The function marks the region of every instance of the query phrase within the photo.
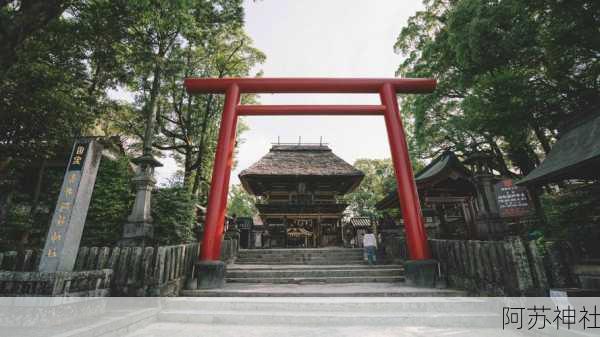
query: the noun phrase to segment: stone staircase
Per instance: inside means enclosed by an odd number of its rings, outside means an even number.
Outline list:
[[[370,266],[364,261],[362,249],[324,248],[320,249],[262,249],[240,250],[234,264],[227,265],[226,283],[261,283],[284,284],[317,283],[350,283],[373,282],[400,282],[404,280],[403,273],[403,266],[399,264],[382,264]]]
[[[449,289],[418,288],[405,285],[404,279],[404,268],[402,264],[384,263],[371,266],[364,261],[362,249],[324,248],[320,249],[262,249],[240,250],[235,261],[227,265],[225,278],[226,282],[224,288],[183,290],[181,295],[192,297],[226,297],[245,298],[268,297],[312,297],[317,298],[364,297],[409,297],[466,296],[465,292]]]
[[[234,264],[289,265],[336,265],[359,264],[364,264],[362,249],[326,248],[315,248],[311,249],[260,249],[240,250]]]

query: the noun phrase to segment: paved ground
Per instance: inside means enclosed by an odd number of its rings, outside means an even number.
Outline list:
[[[160,323],[155,323],[133,333],[126,335],[128,337],[238,337],[308,337],[343,337],[406,337],[410,336],[419,337],[443,336],[460,337],[475,337],[498,336],[509,337],[522,336],[511,332],[494,329],[468,329],[452,328],[448,329],[425,327],[358,326],[346,327],[309,327],[261,325],[234,325],[200,324]]]
[[[226,284],[222,289],[214,290],[206,290],[184,291],[183,296],[204,296],[208,295],[217,296],[242,296],[246,295],[261,296],[265,296],[269,295],[274,296],[338,296],[466,296],[465,292],[446,289],[417,288],[403,285],[403,283],[349,283],[347,284]]]

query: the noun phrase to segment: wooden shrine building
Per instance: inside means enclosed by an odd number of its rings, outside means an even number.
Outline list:
[[[432,237],[450,237],[454,236],[472,238],[476,237],[475,216],[478,205],[478,198],[477,187],[472,178],[472,173],[461,163],[453,152],[447,151],[442,154],[415,175],[415,180],[422,205],[422,209],[427,229]],[[399,203],[396,191],[394,190],[376,204],[376,208],[380,210],[389,209],[399,209]]]
[[[431,238],[478,239],[482,240],[500,239],[508,235],[514,235],[537,220],[530,197],[520,188],[512,186],[512,180],[502,176],[494,174],[490,157],[484,153],[476,153],[461,162],[453,152],[446,151],[432,161],[415,175],[415,181],[418,191],[427,230]],[[397,222],[402,223],[398,199],[396,191],[393,191],[375,205],[378,210],[388,210],[379,227],[391,229],[396,227]],[[520,200],[519,213],[507,212],[507,201],[509,205],[513,200],[506,200],[503,190],[507,189],[511,197],[522,197],[527,200]]]
[[[354,190],[363,179],[364,174],[334,154],[328,146],[323,144],[274,144],[268,153],[255,163],[240,173],[239,177],[244,188],[250,193],[258,197],[257,206],[264,228],[262,247],[316,247],[343,246],[341,215],[349,204],[337,201],[339,197]]]

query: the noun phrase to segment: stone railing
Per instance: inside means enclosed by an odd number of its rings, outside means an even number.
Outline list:
[[[72,296],[85,297],[89,296],[98,297],[108,296],[110,292],[110,287],[112,270],[108,269],[97,270],[73,272],[20,272],[0,271],[0,294],[3,296]]]
[[[221,246],[221,260],[225,262],[225,263],[229,263],[234,262],[237,257],[239,249],[239,239],[240,235],[238,230],[231,230],[226,232]]]
[[[408,255],[406,243],[404,237],[399,234],[395,233],[383,233],[382,238],[381,246],[383,255],[382,257],[384,261],[392,263],[397,262],[403,261],[408,259]]]
[[[446,281],[448,286],[468,290],[475,294],[498,296],[517,296],[521,295],[546,296],[550,288],[561,288],[575,285],[569,269],[568,262],[558,257],[561,253],[556,251],[554,243],[548,243],[541,249],[537,247],[534,241],[527,242],[518,237],[511,237],[501,241],[451,240],[432,239],[430,242],[433,258],[439,261],[442,280]]]
[[[74,270],[78,275],[105,270],[111,271],[113,277],[108,280],[112,296],[161,296],[177,294],[183,285],[187,277],[193,275],[193,266],[198,256],[199,246],[198,242],[190,244],[156,247],[80,247]],[[16,252],[0,253],[0,270],[2,270],[3,279],[23,278],[41,278],[40,283],[54,273],[40,273],[36,271],[40,258],[41,250],[28,250],[18,256]],[[26,273],[13,273],[17,271]],[[52,294],[57,294],[55,290]]]
[[[18,255],[16,251],[0,252],[0,271],[36,271],[41,257],[41,250],[25,250],[22,255]]]
[[[193,267],[198,255],[199,243],[157,247],[82,247],[79,251],[74,270],[95,270],[107,268],[112,269],[114,274],[111,286],[112,296],[161,296],[176,295],[183,286],[187,276],[193,275]]]
[[[95,277],[95,272],[110,272],[100,283],[102,289],[110,289],[111,296],[162,296],[177,295],[187,282],[192,282],[195,277],[194,272],[194,267],[199,251],[199,243],[153,247],[80,247],[74,269],[72,279],[65,280],[66,284],[75,292],[74,285],[83,283],[78,280],[82,277]],[[51,273],[41,273],[37,272],[41,254],[41,250],[27,250],[22,254],[18,255],[15,251],[0,253],[0,286],[11,287],[17,287],[16,283],[18,277],[22,285],[19,291],[33,294],[61,294],[60,290],[49,291],[47,287],[54,287],[43,282],[49,278]],[[239,248],[239,233],[232,231],[226,234],[222,244],[221,253],[221,259],[227,263],[233,262],[237,256]],[[66,274],[59,277],[65,278]]]

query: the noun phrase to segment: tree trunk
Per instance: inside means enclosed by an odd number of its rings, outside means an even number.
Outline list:
[[[508,177],[513,177],[514,173],[509,170],[508,166],[504,157],[504,155],[501,150],[496,143],[492,140],[488,140],[488,142],[492,149],[497,160],[499,166],[498,169],[501,175]]]
[[[196,173],[192,190],[192,195],[197,195],[202,175],[202,167],[204,152],[206,141],[206,133],[211,113],[211,107],[213,96],[212,94],[209,94],[206,102],[206,106],[205,113],[200,133],[200,142],[197,157],[195,163],[195,167]]]
[[[509,144],[509,156],[511,159],[520,170],[523,176],[525,176],[531,172],[536,166],[540,159],[535,160],[531,157],[533,152],[528,144],[521,143],[521,144]]]
[[[183,182],[184,186],[188,192],[192,192],[193,182],[192,184],[193,165],[192,161],[193,157],[193,152],[194,148],[193,143],[189,136],[189,131],[188,132],[188,136],[186,140],[187,144],[185,150],[184,173],[184,180]],[[191,131],[192,105],[193,96],[188,94],[187,97],[187,109],[186,113],[185,128]]]
[[[143,142],[144,150],[144,154],[148,154],[152,153],[152,146],[153,138],[155,130],[155,121],[158,116],[158,98],[160,87],[161,68],[160,65],[161,61],[157,59],[153,72],[153,80],[150,94],[150,98],[146,106],[146,114],[147,112],[146,121],[145,132]]]
[[[184,167],[184,171],[183,184],[186,190],[191,192],[192,184],[192,175],[193,171],[191,165],[192,167],[192,155],[193,147],[191,146],[186,146],[185,151]]]
[[[550,152],[551,148],[548,138],[543,131],[538,125],[533,126],[534,132],[544,151],[546,155]]]

